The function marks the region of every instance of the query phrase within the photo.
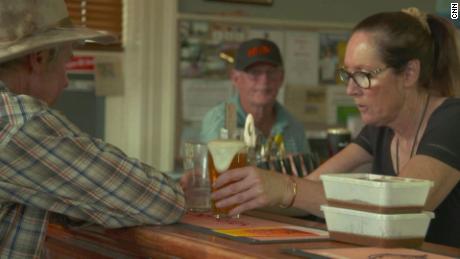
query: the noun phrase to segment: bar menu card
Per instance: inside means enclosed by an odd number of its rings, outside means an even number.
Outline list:
[[[297,242],[301,242],[319,240],[324,240],[329,238],[328,232],[323,230],[273,221],[272,220],[262,219],[246,215],[241,215],[240,218],[216,219],[211,213],[189,213],[182,218],[181,222],[190,226],[196,230],[244,242],[253,243]]]

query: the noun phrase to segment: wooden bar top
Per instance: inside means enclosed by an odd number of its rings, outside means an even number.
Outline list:
[[[213,235],[195,231],[180,224],[161,226],[147,226],[116,229],[105,229],[94,227],[72,229],[56,224],[49,224],[46,242],[46,247],[49,258],[169,258],[173,257],[188,258],[298,258],[292,255],[283,253],[281,249],[292,248],[299,248],[303,249],[314,248],[337,248],[356,247],[355,245],[333,241],[319,241],[264,244],[252,244],[236,241]],[[325,228],[324,224],[260,212],[250,212],[251,216],[275,220],[301,226]],[[420,250],[456,257],[460,257],[460,249],[428,243],[424,243]]]

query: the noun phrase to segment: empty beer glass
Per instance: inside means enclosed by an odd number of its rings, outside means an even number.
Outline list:
[[[189,173],[189,178],[187,186],[185,189],[186,206],[189,211],[199,212],[208,211],[210,208],[210,184],[208,172],[208,153],[206,144],[187,142],[184,145],[184,157],[183,164],[185,173]]]

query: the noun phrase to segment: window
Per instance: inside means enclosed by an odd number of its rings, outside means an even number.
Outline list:
[[[117,50],[122,50],[121,40],[122,38],[122,0],[65,0],[67,5],[70,17],[73,23],[78,26],[84,26],[90,28],[110,31],[116,34],[120,41],[116,44],[106,46],[94,44],[86,44],[83,49]]]

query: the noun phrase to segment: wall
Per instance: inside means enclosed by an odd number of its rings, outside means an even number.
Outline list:
[[[244,4],[228,3],[221,3],[204,0],[179,0],[179,13],[226,14],[237,14],[254,17],[274,19],[325,22],[337,22],[354,23],[367,16],[374,13],[384,11],[394,11],[413,6],[417,7],[425,12],[434,13],[436,0],[344,0],[273,0],[273,6],[264,6]]]
[[[218,14],[222,15],[235,14],[256,18],[269,18],[273,20],[283,20],[317,22],[346,23],[354,23],[371,13],[388,10],[398,10],[404,7],[415,6],[427,12],[434,12],[435,0],[387,0],[383,1],[351,0],[344,1],[340,0],[275,0],[272,7],[242,4],[219,3],[200,0],[124,0],[125,8],[124,12],[125,22],[125,77],[124,81],[125,89],[125,95],[117,97],[107,97],[106,102],[106,128],[105,135],[107,141],[116,145],[132,156],[138,157],[164,171],[172,170],[173,160],[175,117],[175,98],[176,81],[174,77],[177,65],[177,39],[176,30],[177,14]],[[171,11],[171,7],[178,8]]]
[[[177,0],[124,0],[124,37],[123,42],[124,96],[111,96],[106,98],[106,128],[105,135],[108,142],[116,145],[129,155],[137,158],[163,171],[169,171],[173,169],[175,97],[176,73],[176,22]]]

